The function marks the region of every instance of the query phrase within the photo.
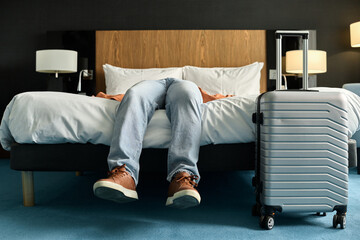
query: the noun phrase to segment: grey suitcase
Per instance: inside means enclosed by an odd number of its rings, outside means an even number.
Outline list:
[[[319,215],[336,210],[337,214],[333,217],[333,228],[340,224],[341,228],[345,228],[348,197],[348,132],[347,113],[345,109],[346,98],[341,94],[313,91],[307,90],[307,51],[308,31],[276,31],[277,51],[277,90],[281,85],[281,37],[286,36],[302,36],[304,44],[304,57],[303,90],[291,91],[278,90],[267,92],[259,96],[257,100],[257,110],[252,119],[256,124],[257,148],[256,173],[252,183],[256,188],[256,204],[253,208],[253,215],[260,215],[260,224],[262,228],[272,229],[274,225],[274,216],[276,212],[315,212]]]

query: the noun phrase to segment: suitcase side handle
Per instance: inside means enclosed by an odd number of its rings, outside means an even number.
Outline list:
[[[282,30],[278,30],[275,32],[276,42],[276,67],[277,71],[276,86],[276,90],[280,90],[281,88],[282,72],[282,56],[281,52],[282,48],[282,37],[302,37],[303,41],[303,79],[302,83],[303,87],[303,90],[308,90],[308,45],[309,31],[292,31]]]

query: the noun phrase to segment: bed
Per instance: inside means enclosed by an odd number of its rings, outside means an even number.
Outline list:
[[[267,78],[266,73],[266,34],[264,30],[161,30],[157,31],[96,31],[96,86],[97,92],[106,92],[103,64],[137,69],[178,67],[187,65],[201,67],[233,67],[246,66],[255,62],[260,62],[264,63],[259,81],[259,92],[266,91]],[[109,134],[96,132],[87,134],[84,129],[94,129],[108,127],[103,131],[111,132],[111,125],[104,122],[110,121],[118,103],[108,100],[63,93],[42,92],[44,93],[26,93],[16,96],[7,108],[17,108],[18,117],[15,112],[9,110],[9,114],[4,114],[5,118],[22,118],[24,113],[33,114],[32,120],[43,125],[47,117],[42,112],[35,112],[37,103],[41,104],[52,95],[52,101],[45,101],[49,108],[42,108],[43,112],[47,109],[49,113],[58,114],[65,108],[73,110],[69,113],[64,113],[61,124],[70,125],[76,115],[84,116],[92,111],[92,107],[96,105],[104,118],[95,119],[91,113],[88,118],[93,125],[87,125],[74,131],[67,132],[65,139],[41,139],[35,134],[25,134],[29,129],[26,123],[18,131],[17,138],[15,132],[4,133],[5,125],[2,121],[2,146],[11,151],[11,168],[22,172],[23,194],[23,202],[25,206],[34,206],[34,192],[33,171],[108,171],[106,159],[108,154]],[[251,122],[252,109],[255,109],[255,103],[256,95],[252,94],[241,97],[228,98],[208,103],[203,114],[209,114],[208,121],[202,123],[208,130],[203,136],[198,165],[200,171],[208,171],[249,170],[254,169],[255,152],[254,147],[254,127]],[[155,144],[146,144],[146,138],[140,160],[141,164],[141,171],[166,171],[167,146],[169,138]],[[166,129],[170,124],[163,119],[164,113],[158,112],[153,118],[148,130],[152,129],[152,136],[156,136],[160,129]],[[229,126],[227,121],[210,121],[219,108],[235,111],[237,115],[228,114],[233,125]],[[354,118],[358,117],[357,107],[358,99],[354,96],[347,93],[350,98],[354,98]],[[14,104],[20,99],[24,102],[32,102],[32,107]],[[217,128],[228,129],[223,135],[215,131]],[[46,136],[52,136],[50,132],[46,133],[43,127],[40,131]],[[72,105],[74,101],[83,103],[82,107]],[[354,122],[353,132],[357,131],[358,122]],[[239,111],[234,109],[241,105],[246,106]],[[20,141],[15,140],[25,136],[31,136]],[[50,117],[47,124],[54,123]],[[221,169],[218,162],[220,158],[222,162]],[[160,124],[164,128],[155,128]],[[46,131],[52,131],[50,126]],[[3,137],[10,134],[7,139]]]

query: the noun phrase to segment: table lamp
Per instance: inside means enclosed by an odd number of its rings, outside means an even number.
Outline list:
[[[287,85],[286,76],[294,76],[302,75],[303,71],[303,50],[293,50],[291,51],[287,51],[286,54],[285,66],[284,68],[286,72],[283,76],[285,81],[285,89],[287,88],[286,85]],[[308,73],[311,75],[321,73],[325,73],[327,70],[327,55],[325,51],[317,50],[309,50],[308,53]]]
[[[327,70],[327,55],[325,51],[317,50],[309,50],[308,53],[308,73],[311,74],[325,73]],[[293,50],[291,51],[287,51],[286,54],[286,71],[287,73],[298,74],[302,74],[303,70],[303,50]]]
[[[354,47],[360,47],[360,21],[358,22],[357,22],[350,24],[350,34],[351,46]]]
[[[77,55],[78,55],[76,51],[68,50],[61,50],[54,49],[50,50],[40,50],[36,51],[36,71],[44,73],[55,73],[55,77],[58,78],[58,73],[72,73],[77,72]]]

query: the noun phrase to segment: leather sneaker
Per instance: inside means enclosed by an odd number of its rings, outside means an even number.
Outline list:
[[[186,172],[180,172],[175,175],[169,186],[168,197],[166,202],[166,206],[183,209],[196,206],[200,204],[201,199],[200,195],[196,189],[197,185],[194,181],[198,179],[198,176],[194,175],[191,175]]]
[[[99,180],[94,184],[93,189],[95,196],[104,199],[114,201],[120,203],[130,202],[138,199],[138,195],[137,195],[135,183],[131,175],[127,172],[125,168],[125,163],[121,166],[115,167],[112,171],[108,172],[108,178]]]

